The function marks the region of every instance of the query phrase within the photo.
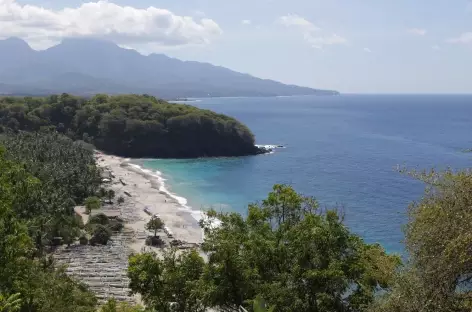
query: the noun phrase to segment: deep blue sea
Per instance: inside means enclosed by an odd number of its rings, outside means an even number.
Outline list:
[[[342,95],[338,96],[321,96],[258,98],[223,98],[205,99],[189,104],[232,116],[246,124],[255,133],[257,144],[282,144],[287,148],[276,150],[274,154],[249,157],[184,160],[151,160],[144,163],[146,168],[160,171],[166,180],[166,187],[172,192],[187,199],[188,205],[197,211],[213,205],[217,210],[245,212],[248,203],[263,200],[275,182],[289,184],[305,195],[315,196],[322,205],[342,207],[349,227],[370,242],[379,242],[390,252],[403,252],[402,227],[406,220],[406,210],[410,202],[421,198],[424,187],[421,183],[397,172],[397,165],[415,169],[422,169],[451,167],[457,169],[470,167],[472,163],[472,154],[462,151],[472,147],[472,96],[458,95]]]

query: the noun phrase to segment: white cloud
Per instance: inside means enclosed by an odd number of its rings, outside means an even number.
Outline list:
[[[366,47],[366,48],[363,49],[364,52],[371,53],[372,52],[371,49],[370,49]]]
[[[288,14],[290,15],[283,16],[279,18],[279,22],[283,25],[288,26],[288,27],[293,26],[298,27],[306,31],[317,31],[321,29],[317,27],[312,23],[304,18],[294,14]]]
[[[311,46],[315,48],[322,49],[326,45],[333,45],[346,44],[348,40],[336,34],[325,34],[322,29],[313,24],[313,23],[302,17],[294,14],[288,14],[290,15],[283,16],[278,19],[278,23],[283,25],[287,27],[292,27],[297,28],[301,31],[306,42],[308,42]]]
[[[246,25],[250,25],[253,23],[249,20],[243,20],[242,19],[241,24]]]
[[[457,44],[471,44],[472,42],[472,32],[465,32],[467,33],[463,33],[458,37],[449,39],[447,42]]]
[[[178,46],[192,44],[206,44],[222,34],[222,30],[216,22],[211,19],[203,18],[198,21],[191,17],[175,15],[171,11],[154,7],[149,7],[145,9],[140,9],[129,6],[121,6],[105,0],[101,1],[84,3],[77,7],[58,10],[51,10],[33,5],[22,5],[14,0],[0,0],[0,37],[16,36],[27,40],[33,47],[42,48],[57,42],[66,37],[92,37],[110,40],[118,44],[127,46],[140,45],[147,43],[162,46]]]
[[[427,31],[427,30],[419,28],[412,28],[408,29],[408,31],[410,34],[421,36],[422,36],[426,35]]]
[[[332,34],[332,35],[323,36],[319,36],[305,35],[305,37],[306,41],[310,43],[314,48],[322,49],[324,45],[333,45],[346,44],[347,40],[344,38],[336,34]]]

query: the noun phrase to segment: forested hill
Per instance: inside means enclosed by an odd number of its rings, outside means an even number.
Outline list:
[[[199,109],[190,105],[174,104],[145,95],[121,95],[117,96],[97,95],[90,99],[80,98],[65,94],[38,98],[26,97],[22,98],[6,97],[0,99],[0,131],[38,131],[48,129],[56,130],[75,140],[81,140],[94,145],[105,152],[127,157],[182,158],[255,155],[262,151],[254,145],[254,136],[248,128],[233,118],[206,110]]]

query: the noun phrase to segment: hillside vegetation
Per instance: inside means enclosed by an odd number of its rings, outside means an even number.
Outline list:
[[[99,173],[94,163],[93,152],[85,149],[80,145],[59,134],[37,134],[23,133],[16,135],[0,137],[0,312],[19,311],[51,312],[70,311],[94,312],[97,301],[93,294],[84,286],[70,278],[48,258],[48,251],[55,237],[61,236],[66,244],[76,240],[83,226],[81,219],[74,215],[74,206],[82,203],[88,195],[97,193],[100,180]],[[14,307],[11,306],[11,298],[16,298]]]
[[[255,145],[254,136],[248,128],[233,118],[206,110],[199,109],[190,105],[174,104],[145,95],[123,95],[117,96],[97,95],[90,99],[79,98],[66,94],[37,98],[27,97],[21,98],[7,97],[0,99],[0,126],[5,131],[35,131],[51,129],[64,134],[74,140],[83,140],[108,153],[129,157],[182,158],[254,155],[262,152]]]

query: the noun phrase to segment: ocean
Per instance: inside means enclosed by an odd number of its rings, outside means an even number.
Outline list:
[[[193,209],[198,217],[198,211],[211,207],[223,211],[234,211],[245,214],[248,203],[262,201],[275,183],[289,184],[302,194],[316,197],[323,207],[336,207],[344,212],[347,225],[369,243],[378,242],[390,252],[404,253],[402,226],[407,220],[406,209],[412,201],[421,199],[424,188],[423,184],[401,173],[397,169],[404,166],[410,169],[443,169],[447,167],[458,169],[470,167],[472,162],[472,153],[464,153],[465,149],[472,148],[472,96],[462,95],[342,95],[259,98],[217,98],[197,100],[188,104],[226,114],[234,117],[247,125],[255,135],[257,144],[280,144],[286,147],[268,155],[246,157],[181,160],[146,160],[143,164],[145,168],[155,171],[165,182],[165,188],[177,198],[183,206]]]

